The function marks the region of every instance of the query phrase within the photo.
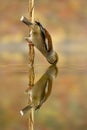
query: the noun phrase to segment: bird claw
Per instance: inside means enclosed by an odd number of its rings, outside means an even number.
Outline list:
[[[26,88],[25,93],[28,94],[29,94],[30,90],[32,90],[32,87],[34,87],[30,85]]]
[[[25,39],[28,43],[28,46],[34,46],[34,45],[30,39],[28,38],[30,37],[25,37]]]

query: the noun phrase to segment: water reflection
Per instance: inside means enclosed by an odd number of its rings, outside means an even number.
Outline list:
[[[47,100],[51,93],[52,87],[53,79],[56,78],[56,77],[58,73],[58,69],[55,65],[51,65],[53,66],[50,66],[40,79],[33,85],[32,83],[34,82],[34,68],[31,68],[29,71],[29,81],[31,77],[32,80],[33,78],[33,81],[30,86],[30,80],[29,82],[29,86],[26,90],[26,92],[28,95],[28,105],[21,110],[20,113],[22,116],[26,113],[29,112],[29,129],[32,130],[33,130],[34,118],[34,111],[38,109],[40,109],[40,108],[46,100]]]
[[[53,79],[57,76],[58,70],[56,66],[50,66],[40,79],[36,82],[34,86],[31,87],[30,84],[27,90],[26,88],[26,92],[29,96],[29,102],[27,106],[20,111],[23,116],[26,112],[27,112],[32,108],[34,108],[36,110],[40,108],[45,101],[46,101],[50,94],[52,89],[52,85]]]

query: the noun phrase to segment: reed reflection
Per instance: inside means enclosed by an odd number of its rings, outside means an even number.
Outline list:
[[[29,84],[29,87],[26,91],[29,96],[29,102],[27,106],[25,107],[20,111],[21,115],[24,115],[26,113],[32,108],[35,110],[39,109],[48,98],[50,96],[52,88],[53,79],[56,78],[58,71],[57,67],[55,65],[51,65],[53,66],[50,66],[40,79],[33,85],[35,86],[30,86]]]

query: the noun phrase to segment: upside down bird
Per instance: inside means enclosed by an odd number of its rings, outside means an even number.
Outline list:
[[[26,37],[24,38],[28,41],[29,45],[34,45],[45,57],[50,64],[56,64],[58,60],[58,56],[56,52],[53,50],[52,39],[48,31],[42,26],[40,22],[36,21],[33,23],[32,23],[26,18],[22,16],[21,19],[21,21],[25,23],[25,24],[31,28],[31,29],[30,33],[28,37]]]
[[[26,92],[29,96],[29,101],[28,105],[21,110],[20,113],[22,116],[28,112],[31,108],[34,108],[34,110],[37,110],[41,108],[41,107],[46,101],[50,95],[52,90],[53,80],[57,77],[58,71],[58,67],[57,69],[56,65],[51,65],[47,70],[41,77],[34,85],[32,88],[29,86],[28,87],[26,91]]]

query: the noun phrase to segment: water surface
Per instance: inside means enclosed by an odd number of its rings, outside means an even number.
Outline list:
[[[75,130],[81,129],[80,130],[84,129],[85,130],[87,127],[87,70],[85,64],[64,64],[64,66],[59,65],[59,68],[57,64],[58,73],[56,78],[55,76],[52,80],[50,93],[46,100],[41,104],[40,109],[36,110],[34,113],[34,129],[37,130],[54,130],[52,129],[59,130],[66,130],[70,129]],[[29,128],[29,124],[28,120],[29,116],[29,112],[28,112],[23,116],[20,115],[20,110],[26,106],[28,105],[28,96],[25,92],[29,85],[29,69],[27,65],[11,65],[5,66],[7,65],[1,65],[0,68],[0,90],[1,88],[0,95],[0,129],[5,130],[17,130],[19,129],[24,130],[24,129],[28,130]],[[35,65],[34,72],[35,73],[35,77],[34,81],[36,84],[47,71],[49,66],[39,66]],[[43,80],[46,81],[46,80],[47,79]],[[43,84],[42,80],[41,81]]]

